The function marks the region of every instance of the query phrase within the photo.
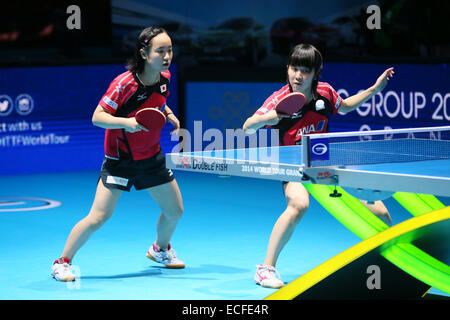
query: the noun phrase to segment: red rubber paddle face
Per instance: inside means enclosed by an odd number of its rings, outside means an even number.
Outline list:
[[[164,114],[159,110],[154,108],[145,108],[140,110],[136,113],[135,117],[138,123],[142,125],[149,130],[161,130],[164,126],[166,122],[166,118]]]
[[[276,111],[279,113],[288,114],[288,115],[292,115],[299,111],[304,105],[306,101],[306,97],[301,93],[298,93],[294,92],[296,93],[291,93],[282,98],[279,102],[276,107]]]

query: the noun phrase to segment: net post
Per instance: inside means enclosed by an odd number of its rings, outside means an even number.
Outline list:
[[[305,168],[310,167],[311,163],[310,162],[310,137],[307,135],[302,135],[301,139],[301,143],[302,149],[301,147],[302,157],[302,164],[303,164]]]

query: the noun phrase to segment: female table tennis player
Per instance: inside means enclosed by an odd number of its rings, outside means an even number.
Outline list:
[[[375,94],[383,90],[389,79],[394,73],[393,68],[388,69],[382,73],[373,86],[353,96],[343,99],[338,94],[328,83],[319,82],[322,66],[322,57],[319,51],[311,45],[305,44],[299,44],[293,48],[289,56],[287,68],[287,84],[272,94],[256,112],[244,123],[243,128],[246,132],[251,133],[264,126],[271,126],[279,130],[280,138],[280,145],[292,145],[300,143],[302,133],[306,130],[310,133],[323,133],[328,131],[328,119],[331,114],[346,113],[356,109]],[[283,190],[288,206],[275,223],[270,238],[265,260],[263,264],[257,266],[255,277],[256,283],[265,287],[278,288],[284,285],[279,274],[275,268],[276,262],[281,251],[290,238],[295,228],[306,212],[309,206],[309,193],[301,183],[295,182],[283,182]],[[306,104],[299,112],[291,116],[275,112],[277,101],[292,92],[299,92],[304,94],[306,98]],[[380,200],[372,204],[362,201],[370,210],[386,223],[391,226],[391,218],[385,206]]]
[[[178,259],[169,242],[183,211],[182,196],[173,174],[165,165],[165,159],[160,149],[159,140],[151,146],[148,142],[156,130],[148,130],[137,122],[134,115],[138,110],[145,108],[156,108],[162,111],[177,131],[180,127],[179,121],[166,104],[170,76],[169,67],[173,56],[171,39],[163,28],[150,27],[143,30],[138,37],[136,50],[128,65],[128,71],[115,78],[95,110],[92,118],[93,124],[106,129],[105,138],[105,157],[101,170],[94,201],[89,214],[75,225],[70,234],[60,258],[54,262],[51,269],[53,277],[60,281],[71,281],[75,279],[70,264],[75,254],[94,232],[100,228],[111,216],[119,198],[123,191],[129,191],[133,185],[138,190],[145,189],[157,203],[162,211],[158,221],[156,241],[150,247],[146,256],[170,268],[184,268],[184,263]],[[160,129],[155,133],[160,134]]]

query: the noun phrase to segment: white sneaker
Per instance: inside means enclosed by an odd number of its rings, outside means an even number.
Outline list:
[[[178,269],[184,268],[185,266],[184,262],[180,260],[176,257],[176,253],[174,249],[172,249],[169,243],[168,248],[167,250],[163,250],[154,244],[148,249],[147,256],[150,259],[154,260],[156,262],[164,264],[167,268],[171,268]]]
[[[284,286],[285,285],[283,281],[282,282],[281,277],[277,270],[273,266],[261,265],[256,265],[257,269],[254,278],[255,282],[263,287],[272,288],[280,288]]]
[[[70,263],[69,259],[64,257],[54,261],[51,270],[52,275],[57,281],[61,281],[66,282],[73,281],[75,280],[75,276],[72,272],[70,267]]]

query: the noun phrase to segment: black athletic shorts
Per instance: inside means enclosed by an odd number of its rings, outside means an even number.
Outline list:
[[[132,186],[134,186],[136,190],[140,190],[164,184],[174,180],[174,176],[171,170],[166,168],[166,161],[164,156],[161,151],[154,156],[147,159],[139,160],[133,160],[130,158],[122,158],[118,160],[105,157],[102,166],[99,179],[102,179],[103,184],[108,188],[130,191]]]

